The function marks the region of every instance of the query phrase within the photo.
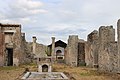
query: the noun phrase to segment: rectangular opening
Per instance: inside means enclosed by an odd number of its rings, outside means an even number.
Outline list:
[[[56,57],[59,59],[63,59],[63,57]]]
[[[7,66],[13,66],[13,49],[11,48],[7,48],[6,58],[7,60]]]

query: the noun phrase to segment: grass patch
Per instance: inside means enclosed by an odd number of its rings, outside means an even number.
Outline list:
[[[90,70],[88,71],[87,71],[81,73],[80,71],[80,75],[83,76],[97,76],[98,74],[99,73],[94,70]]]
[[[14,70],[19,68],[15,66],[3,66],[5,67],[0,67],[0,70]]]
[[[66,73],[67,78],[68,76],[70,80],[120,80],[120,75],[118,74],[119,75],[110,74],[102,72],[99,72],[95,69],[83,67],[71,67],[64,64],[53,64],[52,67],[53,71],[58,72],[64,72],[65,75]],[[24,73],[27,68],[30,70],[28,71],[35,72],[39,69],[38,68],[37,65],[34,63],[29,63],[31,64],[20,65],[19,67],[11,66],[0,67],[0,80],[19,80],[15,78],[19,78],[19,79],[24,75],[20,76],[20,75]]]
[[[89,73],[80,73],[81,76],[91,76],[93,74]]]
[[[36,66],[38,64],[34,63],[28,63],[20,65],[21,66]]]

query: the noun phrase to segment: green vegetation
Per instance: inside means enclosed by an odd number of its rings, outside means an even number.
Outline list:
[[[14,70],[19,68],[15,66],[3,66],[5,67],[0,67],[0,70]]]

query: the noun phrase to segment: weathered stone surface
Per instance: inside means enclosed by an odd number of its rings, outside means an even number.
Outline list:
[[[24,59],[23,62],[24,60],[24,64],[29,63],[32,61],[32,54],[31,56],[32,52],[32,43],[30,43],[26,42],[25,37],[25,33],[22,33],[22,53],[24,53],[24,57],[23,55]],[[31,44],[31,45],[30,46],[30,44]]]
[[[37,57],[46,57],[47,56],[46,52],[47,48],[48,47],[42,44],[40,44],[36,42],[37,39],[34,35],[33,40],[33,42],[31,42],[27,43],[27,48],[26,46],[27,50],[30,50],[27,52],[32,52],[29,54],[34,55],[35,59]]]
[[[36,54],[36,47],[37,49],[36,42],[37,39],[34,35],[33,40],[33,44],[32,42],[33,50],[32,48],[33,54]]]
[[[36,46],[36,52],[37,56],[42,57],[46,57],[47,56],[46,52],[47,46],[46,46],[42,44],[37,43]]]
[[[115,42],[115,28],[114,30],[113,26],[101,26],[99,29],[99,41],[102,42],[101,44],[112,42]]]
[[[118,38],[117,36],[118,40],[118,71],[120,74],[120,18],[117,23],[117,30]]]
[[[99,29],[99,34],[98,31],[94,31],[88,35],[88,39],[87,41],[85,51],[86,49],[86,54],[85,58],[86,58],[85,60],[87,65],[92,67],[98,65],[98,70],[102,71],[111,72],[117,72],[118,70],[118,50],[119,50],[117,42],[115,42],[115,28],[114,30],[113,26],[101,26]],[[119,26],[119,23],[118,24]],[[119,34],[118,35],[119,37]],[[119,41],[119,38],[118,39]]]
[[[98,31],[95,30],[88,35],[86,44],[85,49],[85,54],[86,52],[85,56],[86,66],[93,67],[97,67],[98,63],[98,51],[99,45],[99,41],[98,37],[99,39]]]
[[[53,58],[55,55],[55,37],[52,37],[52,53],[51,54]]]
[[[78,36],[76,35],[70,35],[68,41],[67,52],[66,59],[66,63],[72,66],[77,66],[78,62],[77,58],[78,56]]]
[[[98,45],[100,45],[99,50],[99,56],[98,60],[99,64],[99,70],[112,72],[116,72],[117,70],[117,58],[118,60],[117,55],[117,43],[115,41],[115,28],[114,30],[112,26],[106,26],[108,27],[102,26],[101,28],[100,26],[99,33],[99,40],[100,44]]]
[[[57,52],[57,50],[61,50],[61,55],[63,55],[65,59],[65,63],[70,65],[73,66],[77,66],[81,64],[86,63],[87,66],[94,67],[98,67],[99,70],[110,72],[119,72],[120,74],[120,20],[118,20],[117,26],[118,40],[116,43],[115,38],[115,28],[114,30],[113,26],[102,26],[99,28],[99,32],[95,30],[96,31],[91,32],[87,37],[87,42],[86,42],[83,40],[79,40],[77,35],[70,35],[68,40],[68,44],[67,47],[60,48],[60,46],[57,46],[56,48],[55,41],[55,37],[52,37],[52,46],[47,51],[48,47],[42,44],[40,44],[36,42],[37,38],[35,37],[33,37],[33,42],[26,42],[24,33],[21,33],[21,25],[11,24],[0,24],[0,66],[8,65],[7,64],[8,49],[13,49],[13,65],[19,66],[17,65],[27,62],[31,62],[32,58],[33,57],[31,57],[34,53],[35,57],[46,57],[47,55],[52,56],[55,61],[56,57],[56,56],[60,56],[56,54]]]
[[[3,66],[4,64],[4,49],[5,51],[4,46],[4,34],[0,33],[0,66]]]
[[[0,47],[1,47],[3,48],[0,48],[0,51],[3,51],[0,53],[4,55],[0,55],[1,59],[4,59],[2,64],[1,66],[7,65],[11,64],[9,65],[15,65],[19,66],[17,65],[21,64],[25,62],[25,54],[24,47],[25,39],[24,41],[22,40],[21,25],[15,24],[0,24],[0,34],[4,35],[5,36],[0,38],[1,39],[3,40],[0,42]],[[4,46],[4,48],[2,47]]]

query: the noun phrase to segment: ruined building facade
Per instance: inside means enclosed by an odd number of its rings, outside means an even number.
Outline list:
[[[25,33],[22,33],[21,30],[21,25],[15,24],[0,24],[0,66],[18,66],[19,64],[23,64],[32,62],[33,60],[33,56],[34,58],[39,57],[45,57],[46,55],[46,47],[48,47],[42,44],[40,44],[36,42],[37,39],[34,35],[33,39],[33,42],[27,42],[25,39]]]
[[[60,61],[62,60],[65,64],[67,64],[71,66],[81,66],[85,65],[87,66],[96,68],[101,71],[112,72],[119,72],[120,74],[120,20],[118,20],[117,27],[117,41],[115,41],[115,28],[114,30],[113,26],[101,26],[98,31],[96,30],[95,30],[89,34],[88,33],[87,40],[88,41],[86,41],[79,39],[77,35],[70,35],[68,39],[68,43],[64,43],[63,41],[59,40],[55,42],[55,37],[52,37],[52,42],[50,45],[46,46],[42,44],[40,44],[36,42],[37,39],[34,35],[33,40],[33,42],[27,42],[25,39],[25,33],[22,33],[21,30],[21,25],[11,24],[0,24],[0,66],[8,66],[17,65],[28,62],[31,62],[31,59],[36,58],[40,58],[49,57],[47,56],[52,57],[52,62],[55,61],[59,62]],[[33,58],[31,58],[31,55],[33,55]]]
[[[71,66],[80,66],[85,65],[85,41],[84,40],[80,40],[77,35],[70,35],[68,41],[67,48],[67,52],[65,56],[65,63]]]
[[[120,54],[119,49],[120,51],[119,47],[120,43],[119,45],[120,39],[119,40],[120,33],[119,35],[120,31],[120,19],[117,24],[117,32],[118,38],[117,36],[118,40],[116,42],[115,39],[115,28],[114,30],[113,26],[101,26],[99,29],[99,31],[94,31],[88,35],[88,39],[86,43],[86,49],[85,47],[86,53],[86,65],[91,67],[95,67],[99,68],[97,69],[101,71],[112,72],[119,73],[120,71]]]
[[[99,50],[98,55],[99,53],[98,58],[99,71],[100,70],[102,70],[112,72],[117,72],[118,71],[117,67],[118,69],[118,49],[117,42],[115,42],[115,28],[114,30],[113,26],[108,26],[104,27],[106,26],[101,26],[99,29]]]
[[[85,45],[85,58],[86,66],[93,67],[97,67],[98,65],[98,55],[99,41],[99,35],[98,31],[95,30],[89,34],[87,38],[87,41]],[[95,57],[94,58],[94,56],[95,56]]]
[[[23,47],[24,43],[22,39],[24,39],[23,36],[24,38],[24,33],[22,36],[21,29],[21,25],[11,24],[0,24],[0,66],[5,66],[20,65],[18,64],[24,63],[25,58],[24,55],[24,51]]]
[[[96,30],[95,30],[88,35],[87,37],[87,41],[81,41],[83,42],[79,41],[79,40],[77,35],[73,35],[69,36],[67,47],[67,51],[65,60],[66,64],[68,64],[72,66],[80,66],[81,63],[87,65],[85,66],[96,68],[100,71],[112,72],[119,73],[120,73],[120,20],[118,20],[117,27],[117,37],[118,35],[117,39],[119,40],[115,41],[115,28],[114,30],[113,26],[101,26],[98,31]]]
[[[33,53],[30,53],[34,55],[34,58],[42,57],[46,57],[47,55],[46,50],[47,52],[47,46],[46,46],[42,44],[37,43],[37,39],[36,36],[34,36],[32,37],[33,41],[34,42],[30,42],[29,46],[31,46],[31,52]]]

